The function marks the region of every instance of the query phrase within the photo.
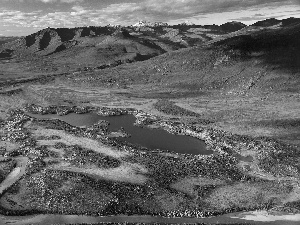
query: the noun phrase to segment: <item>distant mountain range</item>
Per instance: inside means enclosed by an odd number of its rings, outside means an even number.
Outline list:
[[[245,25],[237,22],[227,23],[220,26],[214,25],[207,25],[203,26],[190,24],[185,23],[171,26],[165,23],[150,23],[143,21],[133,26],[127,27],[113,26],[97,27],[93,26],[89,27],[67,28],[47,28],[22,38],[7,39],[3,39],[2,51],[0,53],[1,58],[13,57],[42,56],[52,56],[56,55],[65,57],[69,54],[69,60],[71,64],[80,61],[87,66],[99,64],[123,63],[144,60],[162,54],[166,52],[199,45],[211,40],[217,35],[222,35],[242,29]],[[91,56],[87,63],[84,60],[87,55]]]
[[[282,26],[285,26],[300,22],[300,18],[295,18],[291,17],[293,18],[282,19],[284,20],[278,20],[274,18],[267,19],[262,21],[259,21],[253,24],[252,26],[258,26],[265,27],[277,25],[282,24]]]
[[[13,41],[21,37],[4,36],[0,36],[0,46],[3,44]]]

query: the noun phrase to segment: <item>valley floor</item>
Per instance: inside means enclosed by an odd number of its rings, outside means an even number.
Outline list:
[[[2,88],[0,98],[1,138],[0,147],[3,158],[0,164],[1,184],[0,210],[2,214],[14,216],[40,213],[61,214],[82,214],[107,216],[120,214],[131,215],[154,215],[170,217],[200,217],[215,216],[232,212],[259,210],[277,210],[287,212],[300,213],[299,175],[298,168],[300,164],[299,139],[299,124],[298,117],[300,96],[294,93],[262,94],[248,96],[222,95],[211,92],[193,94],[179,90],[147,85],[133,85],[125,88],[115,87],[96,87],[90,83],[75,82],[77,78],[63,75],[45,83],[24,83],[12,88]],[[89,109],[100,110],[107,106],[108,111],[132,109],[160,118],[154,126],[162,126],[160,121],[178,122],[173,128],[187,134],[197,136],[205,141],[208,149],[213,150],[215,154],[204,156],[181,155],[170,153],[158,153],[143,151],[137,147],[115,142],[108,139],[96,129],[76,128],[62,122],[35,119],[26,115],[27,111],[36,113],[47,112],[50,105],[54,106],[51,113],[64,113],[74,106],[81,110]]]

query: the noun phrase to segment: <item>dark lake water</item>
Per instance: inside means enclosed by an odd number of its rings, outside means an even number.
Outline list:
[[[174,135],[162,129],[157,129],[143,128],[133,125],[136,119],[133,115],[109,116],[100,116],[95,113],[79,114],[73,113],[64,116],[60,116],[55,114],[48,114],[44,115],[34,114],[27,114],[33,117],[43,119],[51,119],[56,118],[66,122],[67,123],[74,126],[88,126],[92,125],[96,123],[100,120],[104,120],[109,121],[110,125],[109,126],[109,131],[116,131],[123,127],[125,131],[131,135],[130,137],[126,138],[122,137],[118,137],[117,139],[125,141],[145,147],[152,150],[159,149],[164,150],[168,150],[173,151],[178,153],[193,154],[200,154],[205,155],[212,154],[212,151],[206,150],[204,141],[200,140],[196,138],[184,135]]]

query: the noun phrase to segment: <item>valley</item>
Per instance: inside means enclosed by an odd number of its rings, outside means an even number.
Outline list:
[[[300,105],[300,60],[299,49],[300,24],[299,19],[291,18],[280,21],[268,20],[249,26],[234,22],[219,26],[177,25],[116,27],[48,28],[28,36],[4,43],[0,47],[0,215],[6,221],[17,225],[21,217],[30,224],[52,215],[60,215],[60,218],[84,215],[91,218],[78,223],[116,222],[135,221],[135,218],[144,218],[145,223],[159,219],[165,223],[189,221],[193,223],[216,224],[262,224],[258,221],[241,219],[256,211],[272,215],[292,215],[296,217],[300,214],[299,175],[300,169],[300,119],[299,115]],[[128,141],[125,136],[138,132],[126,127],[110,130],[108,119],[129,116],[127,123],[140,129],[165,132],[181,138],[190,138],[199,142],[199,153],[189,152],[178,144],[181,150],[152,148]],[[86,120],[91,112],[102,117],[87,124]],[[298,224],[292,218],[286,224]],[[173,140],[162,137],[160,142]],[[81,125],[79,116],[86,118]],[[60,118],[76,116],[70,120]]]

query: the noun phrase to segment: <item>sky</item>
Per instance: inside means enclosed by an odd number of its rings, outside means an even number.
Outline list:
[[[261,20],[272,18],[282,19],[292,17],[300,18],[300,0],[0,0],[0,36],[22,36],[30,34],[47,27],[69,27],[92,26],[104,26],[109,24],[116,25],[131,25],[136,23],[141,20],[145,20],[151,22],[166,22],[170,24],[176,24],[189,21],[199,25],[212,24],[222,24],[231,21],[238,21],[249,25]]]

